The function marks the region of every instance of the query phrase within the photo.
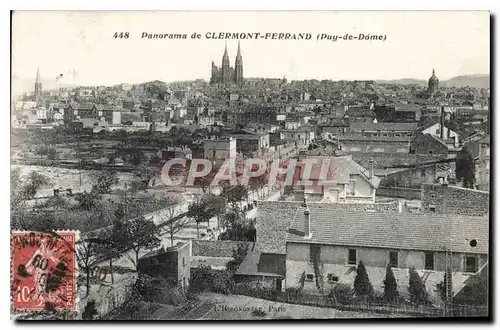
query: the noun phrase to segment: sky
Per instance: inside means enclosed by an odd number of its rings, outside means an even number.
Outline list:
[[[110,85],[122,83],[137,83],[154,80],[173,81],[210,78],[211,62],[220,65],[226,41],[204,38],[208,32],[311,33],[312,40],[241,40],[241,47],[245,77],[285,77],[290,80],[310,79],[357,80],[384,80],[404,78],[429,79],[433,67],[440,80],[468,74],[489,74],[490,62],[490,17],[488,11],[386,11],[356,12],[300,11],[246,12],[148,11],[114,12],[16,11],[12,19],[12,65],[13,89],[35,79],[37,66],[46,85],[55,84],[56,76],[62,73],[64,77],[59,83],[81,85]],[[316,36],[323,33],[333,35],[358,34],[385,35],[386,41],[344,41],[316,40]],[[143,33],[186,33],[188,38],[180,40],[156,39],[140,39]],[[226,40],[230,61],[233,67],[238,40]],[[129,32],[129,39],[113,38],[114,32]],[[202,35],[201,39],[190,39],[194,32]]]

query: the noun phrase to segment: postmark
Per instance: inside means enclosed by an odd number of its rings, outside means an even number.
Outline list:
[[[40,311],[49,309],[63,311],[73,311],[77,309],[77,279],[78,273],[76,255],[76,244],[79,232],[75,231],[58,231],[56,232],[12,232],[11,237],[11,284],[12,306],[15,311]]]

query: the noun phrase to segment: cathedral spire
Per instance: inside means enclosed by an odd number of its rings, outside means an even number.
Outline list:
[[[42,85],[40,75],[40,71],[38,65],[37,67],[37,71],[36,78],[35,82],[34,89],[35,98],[37,99],[41,96],[42,92]]]
[[[228,55],[227,46],[227,40],[225,43],[225,48],[223,56],[223,60],[225,59],[229,59]]]
[[[237,56],[235,57],[240,58],[241,58],[240,43],[240,41],[238,41],[238,43]]]
[[[39,84],[41,82],[40,73],[39,66],[37,66],[37,68],[36,79],[35,84]]]

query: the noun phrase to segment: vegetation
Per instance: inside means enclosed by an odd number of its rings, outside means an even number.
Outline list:
[[[241,264],[248,253],[249,247],[249,245],[244,243],[239,243],[236,248],[234,248],[232,252],[232,256],[234,260],[228,262],[226,266],[227,270],[232,271],[230,272],[235,272],[240,265]]]
[[[189,205],[188,209],[187,216],[195,220],[197,227],[197,237],[200,238],[199,229],[199,222],[205,222],[209,223],[210,219],[214,216],[213,210],[206,200],[200,199]]]
[[[96,307],[96,304],[95,300],[89,300],[86,305],[83,313],[82,314],[82,319],[85,320],[94,320],[95,318],[98,314]]]
[[[384,282],[384,299],[387,301],[394,301],[398,296],[397,283],[394,274],[390,265],[387,265],[386,272],[386,276]]]
[[[357,295],[361,297],[371,297],[373,294],[373,288],[368,276],[368,274],[364,265],[363,261],[360,261],[357,268],[357,273],[354,282],[354,289]]]
[[[415,303],[419,305],[420,304],[424,304],[428,302],[428,294],[424,284],[421,277],[419,276],[414,267],[410,267],[409,272],[409,286],[410,300]]]
[[[111,191],[111,186],[118,183],[118,178],[116,172],[108,170],[102,170],[104,171],[94,172],[91,175],[91,179],[93,183],[92,190],[94,193],[101,194],[109,194]]]
[[[122,226],[121,232],[117,234],[120,241],[126,243],[127,247],[131,249],[135,252],[135,263],[137,270],[139,265],[139,250],[151,250],[160,246],[161,242],[160,237],[160,233],[157,227],[152,220],[147,220],[143,215],[137,219],[128,222],[126,226]]]

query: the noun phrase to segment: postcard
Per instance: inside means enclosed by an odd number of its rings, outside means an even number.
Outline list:
[[[12,16],[11,80],[11,317],[18,320],[174,320],[394,319],[489,318],[490,206],[490,13],[486,11],[13,11]]]

